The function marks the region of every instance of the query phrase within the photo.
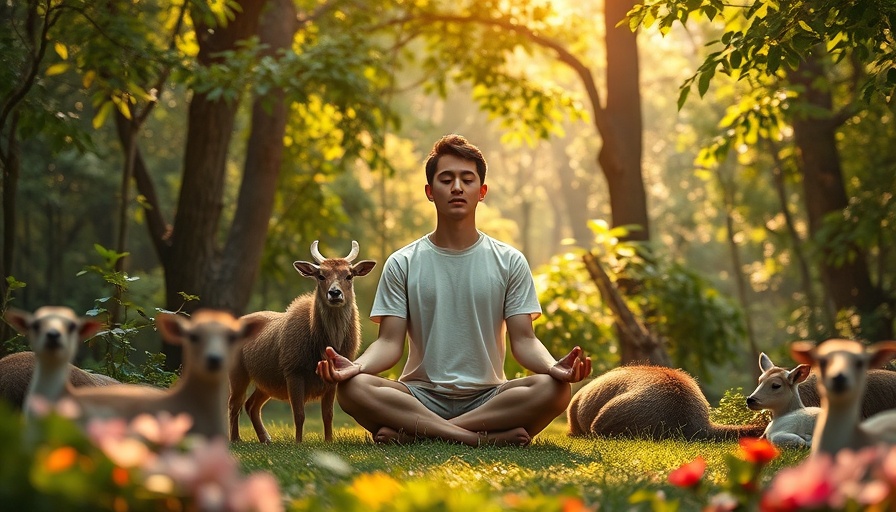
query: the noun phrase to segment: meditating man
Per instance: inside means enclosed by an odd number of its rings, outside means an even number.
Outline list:
[[[437,219],[435,230],[392,254],[386,261],[370,316],[379,326],[378,338],[353,362],[328,347],[326,358],[318,363],[317,372],[327,382],[338,383],[337,399],[341,407],[381,443],[402,443],[431,438],[478,446],[484,444],[525,446],[567,407],[571,397],[570,384],[583,380],[591,371],[591,361],[578,346],[557,362],[534,333],[532,322],[541,314],[529,265],[520,251],[477,230],[476,207],[486,196],[486,162],[480,150],[459,135],[447,135],[436,142],[426,162],[426,197],[434,203]],[[504,372],[506,331],[514,358],[534,375],[507,381]],[[409,340],[408,360],[398,381],[377,376],[397,363],[403,357],[406,336]]]

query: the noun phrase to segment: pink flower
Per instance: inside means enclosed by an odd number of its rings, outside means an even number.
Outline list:
[[[893,446],[885,455],[880,465],[881,473],[883,477],[892,487],[896,488],[896,446]]]
[[[829,479],[833,468],[833,461],[828,455],[820,454],[811,457],[798,466],[782,469],[773,479],[768,490],[763,496],[760,503],[760,511],[794,511],[823,505],[827,503],[837,487],[836,483]]]
[[[51,401],[42,395],[36,394],[28,398],[25,404],[26,410],[32,413],[35,417],[42,418],[47,416],[51,413],[55,413],[67,419],[77,419],[80,415],[80,408],[75,401],[67,397],[62,398],[56,402]]]
[[[131,429],[148,441],[163,447],[171,447],[180,443],[193,424],[190,414],[182,413],[175,416],[166,411],[161,411],[156,416],[145,414],[138,415],[131,422]]]
[[[122,418],[113,418],[109,419],[95,419],[88,422],[87,433],[92,442],[117,466],[125,468],[133,468],[150,463],[155,459],[156,455],[147,445],[140,440],[130,436],[127,423]]]
[[[694,487],[700,483],[706,468],[706,464],[705,460],[702,456],[698,456],[693,461],[684,464],[671,472],[668,476],[668,481],[675,486],[686,488]]]
[[[230,510],[241,512],[282,512],[284,508],[277,480],[270,473],[258,472],[251,475],[239,485],[232,489],[228,501]]]

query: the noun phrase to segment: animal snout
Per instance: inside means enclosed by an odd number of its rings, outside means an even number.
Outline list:
[[[755,397],[751,396],[746,398],[746,403],[748,408],[752,410],[756,410],[759,406],[759,402]]]
[[[46,348],[51,349],[56,349],[61,347],[61,333],[55,329],[48,330],[45,335],[46,337]]]
[[[848,386],[848,379],[846,375],[842,373],[835,375],[831,380],[832,387],[831,390],[837,393],[841,393],[847,390]]]
[[[328,292],[328,300],[331,302],[339,302],[343,300],[343,292],[339,289],[330,289]]]
[[[211,355],[206,357],[206,366],[207,370],[215,372],[220,370],[223,366],[223,357],[218,355]]]

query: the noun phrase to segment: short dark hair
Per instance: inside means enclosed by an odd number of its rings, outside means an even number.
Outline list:
[[[485,159],[480,150],[461,135],[453,134],[442,136],[434,145],[425,163],[425,168],[427,183],[431,185],[437,168],[439,158],[443,155],[450,154],[468,160],[474,161],[480,179],[480,183],[484,185],[487,168],[487,164]]]

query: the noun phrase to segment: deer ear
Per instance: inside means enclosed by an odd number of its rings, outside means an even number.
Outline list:
[[[177,345],[181,344],[186,331],[182,322],[180,315],[167,313],[159,313],[155,319],[155,325],[165,341],[170,344]]]
[[[811,367],[807,364],[801,364],[790,370],[787,374],[787,379],[790,384],[793,385],[800,383],[806,380],[809,376]]]
[[[298,272],[305,277],[312,277],[316,276],[319,271],[319,266],[309,262],[303,261],[295,261],[293,265]]]
[[[886,364],[896,356],[896,341],[881,341],[870,346],[869,349],[872,354],[871,360],[869,364],[869,368],[878,368]]]
[[[372,260],[363,260],[353,265],[352,269],[352,273],[356,276],[365,276],[376,266],[376,262]]]
[[[796,362],[810,365],[814,363],[815,347],[815,343],[810,341],[803,340],[801,341],[795,341],[791,343],[790,348],[791,356]]]
[[[759,368],[764,372],[765,372],[774,367],[774,364],[768,356],[763,352],[761,352],[759,358]]]
[[[83,317],[81,320],[81,325],[79,329],[79,337],[81,341],[87,340],[96,335],[104,325],[103,323],[93,318]]]
[[[28,335],[29,327],[33,319],[33,315],[30,313],[20,309],[14,308],[8,308],[4,314],[4,317],[7,322],[11,326],[22,335]]]

